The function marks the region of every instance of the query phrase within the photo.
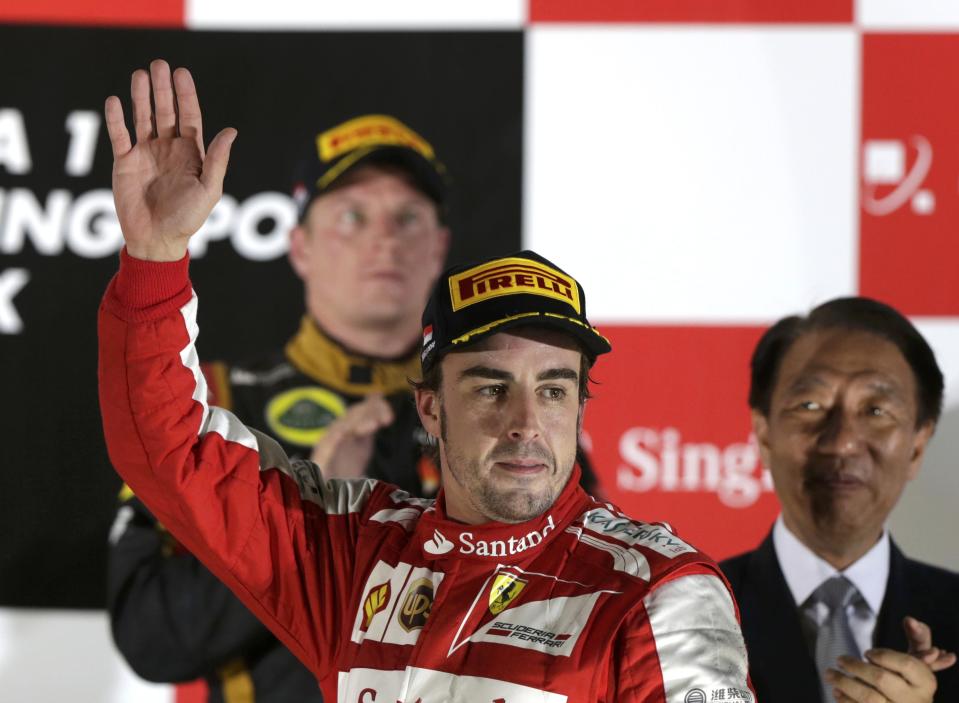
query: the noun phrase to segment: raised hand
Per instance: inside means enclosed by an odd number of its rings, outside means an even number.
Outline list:
[[[204,149],[200,107],[191,73],[180,67],[172,75],[168,64],[161,59],[150,63],[150,72],[140,69],[131,74],[131,96],[136,143],[132,144],[124,119],[122,104],[118,97],[110,96],[105,103],[105,117],[114,157],[112,181],[116,208],[128,253],[137,258],[158,261],[176,261],[185,255],[189,238],[200,228],[221,196],[230,150],[237,133],[232,127],[219,132],[210,144],[209,151]],[[151,86],[154,105],[151,109]]]

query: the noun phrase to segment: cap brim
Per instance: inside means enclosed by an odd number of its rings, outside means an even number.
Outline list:
[[[435,358],[438,359],[447,352],[466,347],[494,334],[516,327],[531,326],[558,330],[567,333],[580,343],[591,362],[598,356],[611,351],[611,346],[608,340],[594,328],[574,318],[548,312],[528,312],[503,317],[469,331],[452,340],[450,344],[436,351]]]
[[[356,160],[322,190],[326,191],[331,189],[348,174],[365,165],[380,164],[394,165],[408,172],[413,178],[420,190],[440,206],[446,205],[447,186],[444,167],[438,162],[429,160],[415,150],[400,146],[383,146],[372,149]]]

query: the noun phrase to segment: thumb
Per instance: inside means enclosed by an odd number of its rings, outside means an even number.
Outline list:
[[[932,647],[932,637],[930,628],[924,623],[910,616],[906,616],[903,621],[903,625],[908,643],[910,652],[922,651],[927,650]]]
[[[226,128],[217,134],[209,145],[203,164],[200,180],[208,191],[222,193],[223,185],[232,145],[238,134],[236,129]]]
[[[390,424],[394,421],[394,415],[393,410],[389,402],[382,395],[378,395],[375,404],[375,415],[380,427],[383,427]]]

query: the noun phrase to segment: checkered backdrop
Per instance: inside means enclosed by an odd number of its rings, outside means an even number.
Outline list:
[[[458,258],[529,245],[568,269],[585,284],[590,316],[612,340],[615,351],[595,368],[599,386],[587,412],[586,435],[609,498],[638,518],[670,521],[689,539],[719,558],[754,546],[766,532],[778,508],[750,433],[745,401],[749,352],[766,324],[835,296],[860,293],[883,299],[910,314],[936,350],[947,377],[947,409],[919,480],[909,487],[890,523],[896,539],[913,555],[957,568],[954,459],[959,449],[959,138],[955,129],[959,70],[959,5],[933,0],[468,0],[230,3],[223,0],[132,2],[81,0],[1,0],[2,46],[18,48],[0,75],[0,338],[6,353],[3,493],[25,506],[2,511],[3,602],[0,611],[0,688],[14,700],[170,701],[171,688],[138,683],[111,652],[104,616],[94,606],[114,483],[89,459],[102,457],[93,389],[92,331],[63,334],[67,317],[92,330],[95,302],[113,266],[116,239],[101,190],[108,187],[108,154],[97,114],[105,92],[123,92],[129,70],[158,54],[190,65],[215,97],[209,128],[247,120],[231,170],[235,197],[196,273],[206,307],[244,310],[205,325],[203,354],[228,358],[249,347],[239,331],[259,314],[230,300],[240,281],[266,275],[295,312],[299,294],[282,262],[282,200],[289,163],[274,147],[297,129],[369,107],[396,112],[434,138],[459,181]],[[257,71],[256,65],[288,67],[297,81]],[[277,343],[289,330],[281,318],[267,332]],[[60,555],[56,534],[69,541],[69,557]],[[408,92],[396,90],[398,71]]]

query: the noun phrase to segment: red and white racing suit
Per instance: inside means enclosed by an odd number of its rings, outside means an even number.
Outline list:
[[[188,278],[187,261],[159,264],[135,260],[123,253],[120,271],[108,288],[100,312],[100,397],[108,448],[116,469],[161,522],[233,590],[317,676],[328,699],[344,703],[443,702],[555,703],[566,701],[705,703],[752,700],[737,609],[716,564],[660,525],[637,522],[582,492],[574,476],[550,511],[522,524],[465,525],[444,516],[442,495],[436,502],[412,498],[393,486],[373,480],[324,481],[313,463],[290,460],[273,440],[241,424],[231,413],[206,404],[207,392],[195,349],[197,301]]]

